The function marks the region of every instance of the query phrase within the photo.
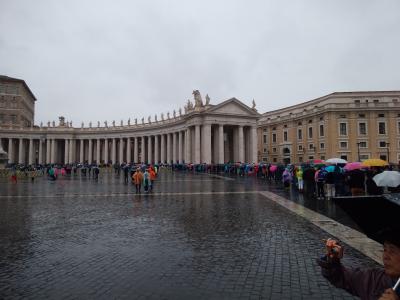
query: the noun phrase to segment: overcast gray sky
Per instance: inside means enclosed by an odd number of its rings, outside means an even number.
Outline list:
[[[212,105],[234,96],[250,106],[254,97],[259,113],[299,103],[336,91],[379,90],[400,90],[400,0],[353,0],[229,1],[206,0],[196,1],[184,0],[102,1],[96,0],[42,1],[0,0],[0,74],[24,79],[37,97],[35,122],[55,120],[62,114],[76,126],[82,121],[124,120],[151,116],[183,107],[194,89],[199,89],[203,96],[208,92]]]

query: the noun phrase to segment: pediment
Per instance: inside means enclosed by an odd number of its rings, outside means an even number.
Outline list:
[[[219,104],[214,106],[206,112],[216,114],[233,115],[257,116],[258,115],[257,111],[252,109],[237,99],[236,98],[232,98],[230,99],[225,101]]]

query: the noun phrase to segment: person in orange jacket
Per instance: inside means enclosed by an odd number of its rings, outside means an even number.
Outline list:
[[[152,191],[154,186],[154,182],[156,178],[156,174],[153,168],[149,168],[150,180],[150,190]]]
[[[143,179],[143,174],[140,169],[139,167],[132,176],[133,183],[135,184],[136,192],[137,193],[141,193],[141,186]]]

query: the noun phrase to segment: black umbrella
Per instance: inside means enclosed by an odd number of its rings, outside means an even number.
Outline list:
[[[386,240],[400,246],[400,194],[396,193],[397,194],[386,194],[378,196],[341,197],[334,198],[335,203],[348,214],[364,233],[369,237],[382,244]]]

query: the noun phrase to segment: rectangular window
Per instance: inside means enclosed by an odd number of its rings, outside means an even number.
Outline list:
[[[325,149],[325,144],[324,143],[320,143],[320,149]]]
[[[275,154],[277,152],[277,148],[274,148],[272,149]]]
[[[362,148],[367,148],[367,142],[366,141],[362,141],[358,143],[359,147]]]
[[[341,149],[347,149],[348,144],[347,141],[341,141],[339,145]]]
[[[367,133],[367,129],[366,125],[367,126],[365,122],[361,122],[357,125],[359,125],[359,135],[366,135]]]
[[[267,148],[263,148],[263,153],[267,153]]]
[[[321,160],[325,160],[325,156],[321,155]]]
[[[382,148],[386,148],[386,143],[387,145],[386,141],[379,141],[379,147]]]
[[[319,131],[320,137],[324,137],[324,125],[321,124],[319,128],[320,132]]]
[[[303,151],[303,146],[302,145],[298,145],[298,151]]]
[[[313,130],[312,129],[314,128],[310,127],[308,129],[308,138],[311,139],[313,138]]]
[[[266,144],[267,144],[267,135],[264,134],[263,137],[263,143]]]
[[[288,132],[286,131],[284,131],[283,138],[283,139],[286,143],[288,139]]]
[[[314,150],[315,151],[314,145],[313,144],[309,144],[309,150]]]
[[[378,133],[381,135],[385,135],[386,133],[386,123],[384,122],[379,122],[378,125]]]
[[[276,135],[274,132],[272,135],[272,142],[275,143],[276,143]]]
[[[343,136],[347,136],[347,123],[340,123],[339,126],[339,135]]]
[[[360,154],[360,160],[363,161],[369,159],[369,154]]]
[[[302,140],[302,129],[298,129],[298,140]],[[400,122],[399,123],[400,125]]]

